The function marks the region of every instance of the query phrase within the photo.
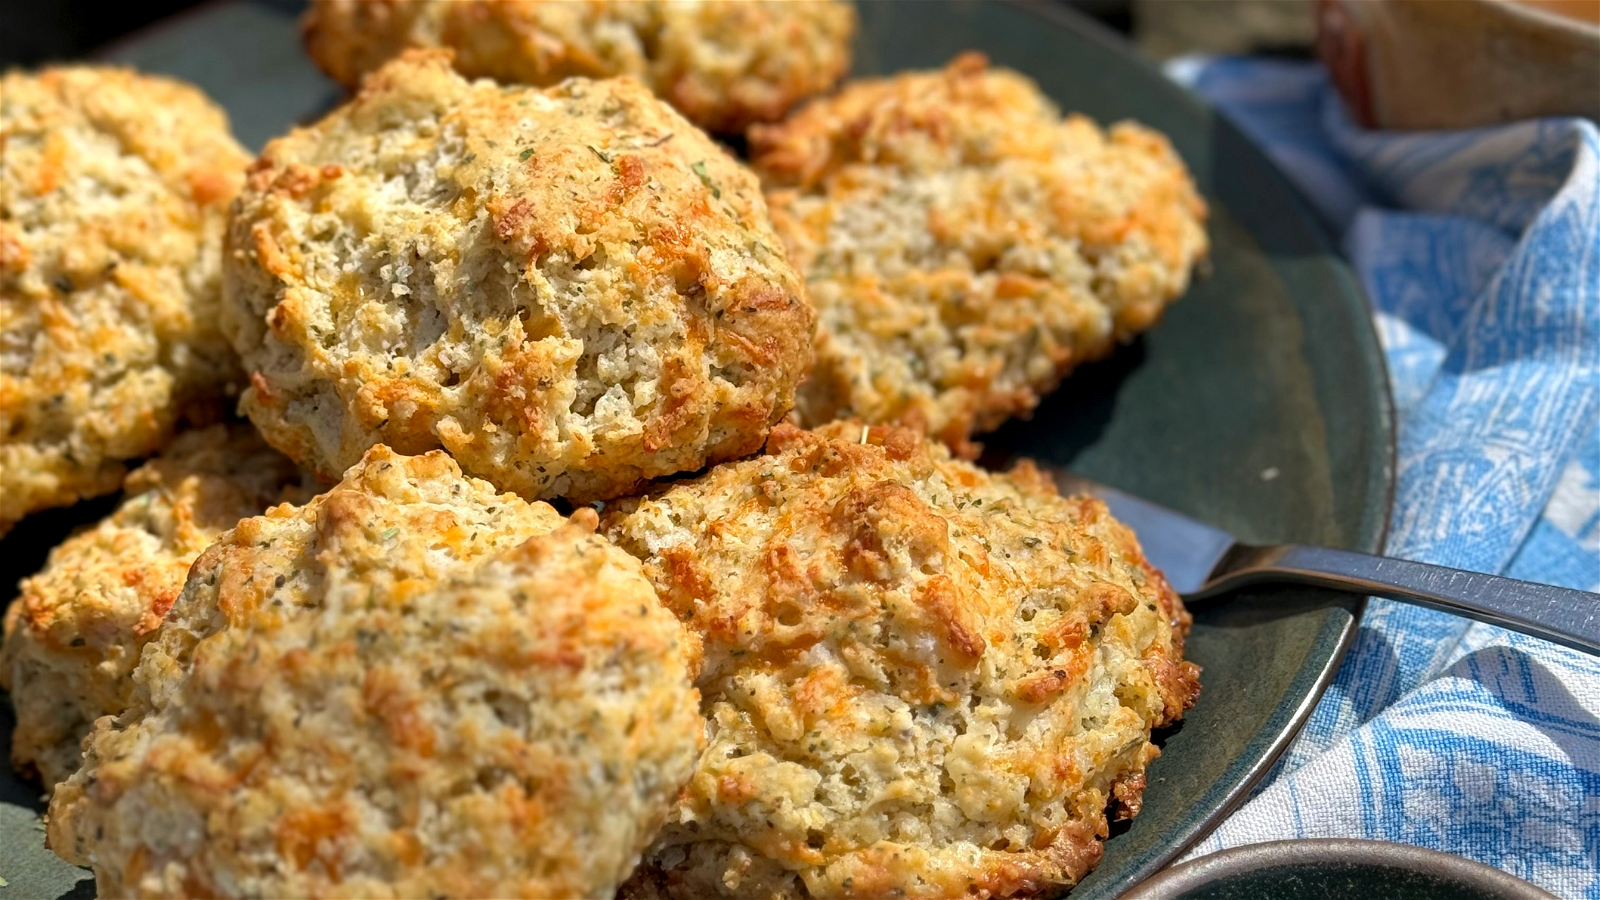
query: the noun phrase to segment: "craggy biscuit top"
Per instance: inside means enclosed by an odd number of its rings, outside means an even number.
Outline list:
[[[454,66],[466,76],[545,86],[571,76],[600,78],[627,75],[638,79],[695,123],[715,132],[736,133],[752,122],[776,120],[802,98],[827,90],[848,70],[855,17],[852,5],[842,0],[729,0],[725,2],[681,2],[654,0],[455,0],[318,0],[308,9],[302,24],[308,51],[327,74],[353,88],[363,76],[409,47],[446,47],[454,52]]]
[[[967,53],[944,69],[849,83],[838,95],[810,102],[781,124],[751,129],[751,160],[766,185],[773,220],[806,281],[819,318],[816,368],[797,399],[801,421],[812,425],[846,417],[921,427],[967,454],[970,436],[1032,409],[1068,370],[1150,326],[1188,284],[1192,267],[1206,254],[1205,208],[1183,164],[1162,135],[1129,122],[1103,130],[1083,116],[1062,116],[1030,80],[1013,71],[988,68],[982,56]]]
[[[328,492],[300,508],[282,506],[243,522],[197,560],[182,594],[136,670],[134,703],[122,717],[97,722],[80,771],[56,790],[49,817],[49,844],[68,859],[93,866],[101,895],[153,897],[397,896],[446,898],[609,896],[634,863],[694,765],[703,735],[684,630],[660,603],[636,561],[596,535],[592,510],[564,519],[544,503],[531,504],[467,477],[440,451],[409,459],[378,446]]]
[[[909,430],[836,423],[811,433],[781,425],[761,455],[607,509],[604,528],[621,547],[640,557],[663,600],[704,644],[699,685],[711,727],[710,745],[678,808],[623,897],[999,897],[1032,895],[1075,883],[1099,858],[1108,810],[1127,816],[1138,810],[1146,763],[1157,755],[1149,730],[1176,721],[1198,694],[1197,668],[1181,656],[1189,619],[1177,596],[1142,556],[1134,536],[1092,498],[1062,498],[1030,464],[997,476],[958,461]]]
[[[216,325],[220,295],[220,248],[227,206],[241,183],[248,158],[232,137],[225,114],[196,89],[175,81],[117,68],[74,66],[0,75],[0,411],[0,533],[31,512],[114,491],[126,473],[125,463],[161,449],[184,414],[202,418],[213,413],[229,383],[237,381],[237,360]]]
[[[275,447],[331,478],[379,442],[411,454],[442,446],[471,474],[528,497],[614,497],[647,479],[754,452],[786,409],[810,359],[813,313],[773,231],[753,175],[630,79],[598,82],[574,79],[543,91],[464,81],[449,68],[445,53],[412,51],[372,76],[355,100],[317,124],[270,143],[250,175],[230,228],[225,327],[252,374],[241,404]]]
[[[181,434],[166,452],[130,474],[124,484],[125,499],[111,515],[53,549],[44,570],[20,583],[19,595],[7,612],[0,654],[0,684],[9,692],[17,720],[11,746],[12,761],[20,770],[36,772],[47,789],[68,777],[81,763],[80,743],[98,716],[119,714],[127,705],[140,653],[176,600],[192,562],[225,530],[279,502],[304,502],[316,492],[291,462],[264,444],[248,424],[214,426]]]

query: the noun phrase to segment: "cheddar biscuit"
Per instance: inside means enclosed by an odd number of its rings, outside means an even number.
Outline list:
[[[1146,765],[1158,754],[1150,730],[1177,721],[1198,694],[1197,668],[1182,658],[1189,618],[1176,594],[1142,556],[1137,541],[1096,499],[1061,497],[1032,465],[991,476],[908,430],[839,422],[811,433],[785,426],[774,432],[764,456],[716,467],[705,475],[608,508],[604,528],[622,548],[640,557],[663,600],[704,644],[698,683],[711,728],[709,745],[676,810],[623,897],[1030,897],[1075,884],[1099,859],[1108,819],[1138,812]]]
[[[0,534],[32,512],[116,491],[131,462],[162,449],[184,418],[205,422],[221,415],[224,395],[238,381],[237,358],[217,327],[221,292],[221,245],[228,205],[242,182],[248,158],[231,135],[225,114],[192,86],[119,68],[72,66],[0,75],[0,339]]]
[[[408,48],[449,48],[456,68],[468,77],[488,77],[503,82],[547,86],[571,76],[636,78],[698,125],[714,132],[739,133],[751,122],[776,120],[802,98],[828,90],[848,70],[856,17],[851,4],[842,0],[726,0],[717,3],[665,0],[318,0],[306,11],[302,26],[308,53],[329,76],[353,88],[364,75]]]
[[[17,720],[11,746],[12,762],[22,771],[36,773],[48,789],[71,775],[81,762],[81,741],[97,718],[122,712],[132,691],[131,674],[142,652],[182,589],[189,567],[205,548],[242,519],[259,514],[277,502],[302,502],[315,494],[310,483],[285,457],[265,445],[249,425],[217,425],[179,435],[168,451],[131,473],[124,483],[124,500],[112,514],[54,548],[43,571],[25,580],[5,619],[4,644],[0,646],[0,684],[10,693]]]
[[[56,791],[49,814],[49,845],[68,860],[92,866],[102,895],[151,897],[607,897],[630,871],[693,768],[704,730],[690,678],[692,647],[633,559],[594,533],[595,514],[585,509],[571,519],[467,477],[441,451],[408,458],[378,446],[339,485],[302,507],[281,506],[241,523],[197,560],[183,592],[135,671],[133,705],[118,719],[101,719],[86,744],[85,765]]]
[[[819,317],[816,368],[799,394],[799,419],[810,426],[846,417],[922,428],[966,455],[970,437],[1032,410],[1073,366],[1106,354],[1157,320],[1164,307],[1186,290],[1193,267],[1206,254],[1205,208],[1183,164],[1162,135],[1130,122],[1103,129],[1081,115],[1063,117],[1030,80],[1011,70],[988,68],[982,57],[968,53],[938,72],[915,72],[849,84],[836,96],[810,102],[782,124],[751,129],[751,162],[764,180],[773,220],[806,281]]]
[[[315,125],[269,143],[242,194],[229,229],[224,326],[251,374],[241,405],[272,445],[331,480],[380,442],[406,454],[447,449],[467,473],[527,497],[603,498],[628,492],[645,480],[752,453],[792,403],[794,387],[810,361],[814,316],[770,224],[754,176],[632,80],[571,80],[544,90],[466,81],[449,69],[445,53],[414,51],[376,73],[352,102]]]

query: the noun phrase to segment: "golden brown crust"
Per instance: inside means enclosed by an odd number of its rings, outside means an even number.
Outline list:
[[[135,672],[134,702],[123,716],[96,723],[82,769],[57,789],[49,815],[49,845],[70,860],[93,866],[102,895],[150,897],[553,897],[608,896],[631,869],[694,765],[703,734],[685,632],[657,599],[638,562],[594,534],[596,515],[584,509],[570,519],[469,478],[442,452],[407,458],[377,446],[333,489],[300,508],[281,506],[241,523],[200,556],[173,610]]]
[[[600,78],[628,75],[639,80],[697,124],[714,132],[739,133],[752,122],[775,121],[803,98],[827,90],[848,70],[855,19],[853,7],[843,0],[741,0],[737,2],[682,3],[645,0],[317,0],[307,11],[301,25],[309,54],[327,74],[349,87],[407,48],[444,47],[453,51],[455,67],[467,77],[488,77],[504,82],[549,86],[569,76]]]
[[[36,773],[48,789],[68,777],[81,762],[81,742],[97,717],[121,713],[132,691],[131,674],[143,649],[172,607],[195,558],[225,530],[279,502],[304,502],[316,492],[284,456],[266,446],[248,425],[218,425],[181,434],[164,454],[131,473],[124,483],[124,501],[110,516],[53,549],[44,570],[23,581],[4,621],[4,644],[0,648],[0,684],[10,693],[17,720],[11,746],[11,760],[20,771]]]
[[[130,462],[162,448],[182,418],[215,419],[225,390],[237,377],[237,360],[215,325],[220,296],[220,248],[227,206],[240,185],[248,158],[232,138],[225,114],[197,90],[180,82],[117,68],[74,66],[0,75],[0,342],[0,535],[28,513],[116,490]]]
[[[804,425],[851,417],[924,429],[966,455],[971,436],[1031,410],[1068,370],[1150,326],[1187,285],[1192,267],[1206,254],[1205,207],[1181,162],[1162,135],[1128,122],[1103,130],[1082,116],[1062,117],[1031,81],[1007,69],[990,69],[979,54],[965,54],[938,72],[915,72],[849,83],[838,95],[810,102],[781,124],[750,130],[751,161],[765,182],[773,220],[806,280],[819,317],[816,368],[798,396],[797,412]]]
[[[810,361],[813,317],[800,280],[782,253],[753,175],[632,80],[570,81],[544,91],[467,82],[451,71],[443,53],[414,51],[369,77],[359,97],[316,125],[271,142],[253,168],[230,227],[224,326],[252,372],[242,406],[273,445],[332,480],[377,442],[411,454],[444,447],[472,474],[528,497],[607,497],[633,490],[641,481],[752,453],[792,403],[794,387]]]
[[[1181,658],[1188,619],[1176,597],[1143,558],[1132,534],[1091,497],[1062,498],[1033,467],[991,476],[906,430],[841,422],[810,432],[780,425],[762,457],[717,467],[698,478],[607,508],[603,527],[620,546],[641,558],[662,599],[703,643],[698,683],[712,728],[710,745],[674,816],[623,893],[630,897],[1024,897],[1074,884],[1098,861],[1109,808],[1120,816],[1137,811],[1145,765],[1157,754],[1149,731],[1178,719],[1198,692],[1198,668]]]

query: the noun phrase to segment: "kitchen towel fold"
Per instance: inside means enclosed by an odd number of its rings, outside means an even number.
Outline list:
[[[1583,119],[1546,119],[1462,132],[1375,132],[1354,126],[1319,65],[1252,58],[1186,59],[1169,64],[1168,73],[1210,100],[1266,149],[1328,223],[1367,290],[1390,370],[1398,423],[1397,489],[1386,550],[1390,555],[1600,592],[1600,129]],[[1600,660],[1490,626],[1386,601],[1372,601],[1338,676],[1303,732],[1266,784],[1190,855],[1277,838],[1344,836],[1400,841],[1474,858],[1529,880],[1562,897],[1600,899]]]

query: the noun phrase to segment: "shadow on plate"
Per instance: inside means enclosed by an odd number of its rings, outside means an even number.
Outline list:
[[[1058,389],[1047,396],[1029,417],[1012,419],[993,432],[976,436],[978,441],[988,447],[1005,448],[1003,452],[986,452],[979,462],[989,468],[1003,470],[1018,456],[1026,456],[1061,465],[1069,465],[1082,450],[1099,442],[1114,418],[1121,389],[1146,361],[1146,346],[1143,337],[1117,349],[1110,357],[1073,370]]]

